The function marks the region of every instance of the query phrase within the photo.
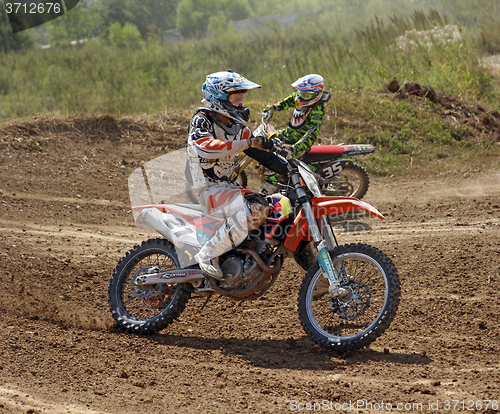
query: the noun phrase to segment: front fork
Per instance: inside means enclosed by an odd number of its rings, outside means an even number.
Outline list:
[[[314,216],[310,202],[306,192],[301,187],[299,179],[295,175],[291,178],[300,203],[301,207],[306,219],[314,244],[318,251],[317,260],[323,275],[329,282],[329,293],[337,298],[343,298],[348,296],[349,292],[345,289],[341,287],[341,281],[334,269],[334,266],[328,251],[334,249],[333,241],[330,233],[327,231],[325,235],[326,242],[321,233],[316,220]],[[337,273],[341,271],[341,269],[337,269]],[[326,226],[326,223],[321,223],[325,226]]]

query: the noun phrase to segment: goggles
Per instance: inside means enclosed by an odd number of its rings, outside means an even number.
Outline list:
[[[301,99],[306,100],[306,101],[314,98],[318,96],[321,91],[320,92],[312,93],[299,91],[298,93]]]
[[[229,103],[236,107],[244,106],[243,105],[245,93],[246,92],[237,92],[239,93],[234,93],[228,96],[228,99]]]

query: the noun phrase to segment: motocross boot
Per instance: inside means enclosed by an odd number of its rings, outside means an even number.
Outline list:
[[[222,280],[223,276],[222,270],[219,265],[219,258],[208,258],[204,259],[200,258],[198,254],[194,256],[198,263],[202,272],[218,280]]]
[[[243,241],[248,234],[248,230],[239,225],[239,223],[233,217],[229,217],[221,227],[213,234],[212,238],[208,240],[194,257],[199,264],[201,270],[208,275],[218,280],[222,280],[223,274],[219,264],[219,257]]]

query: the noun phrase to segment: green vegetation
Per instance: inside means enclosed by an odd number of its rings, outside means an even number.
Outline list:
[[[371,172],[381,175],[422,173],[465,170],[471,167],[483,167],[500,166],[500,129],[493,130],[471,121],[481,114],[476,105],[463,105],[459,99],[453,100],[449,103],[457,108],[453,113],[442,109],[442,105],[434,103],[425,98],[403,99],[394,95],[368,91],[344,90],[335,90],[327,110],[328,116],[321,133],[321,144],[342,143],[374,144],[378,150],[372,155],[359,158],[360,162]],[[274,119],[277,125],[283,125],[287,120],[283,113]]]
[[[12,50],[19,50],[32,48],[34,44],[34,40],[30,33],[23,32],[14,34],[12,33],[6,11],[3,2],[0,2],[0,53],[6,53]]]
[[[200,99],[200,87],[207,73],[231,68],[262,84],[263,90],[252,93],[252,98],[264,102],[276,100],[291,92],[290,83],[305,73],[321,73],[329,86],[341,89],[378,90],[394,76],[401,83],[408,80],[430,85],[436,90],[473,99],[480,99],[498,106],[499,95],[486,71],[479,63],[474,41],[467,33],[444,29],[444,18],[434,11],[427,15],[416,11],[409,18],[393,17],[388,25],[377,18],[370,26],[355,31],[349,42],[337,38],[335,28],[323,21],[303,22],[300,26],[284,30],[276,28],[251,34],[239,34],[233,29],[215,36],[166,45],[151,41],[143,41],[132,24],[113,23],[108,30],[107,42],[92,40],[81,46],[28,51],[21,53],[0,55],[0,119],[48,111],[132,113],[152,112],[172,108],[183,108],[198,104]]]
[[[252,12],[247,0],[181,0],[178,5],[177,12],[177,26],[185,36],[196,37],[203,37],[208,30],[213,32],[227,29],[229,20],[242,20],[251,16]]]
[[[492,109],[500,108],[500,83],[480,64],[481,53],[500,53],[500,3],[495,0],[479,0],[472,6],[465,0],[413,0],[415,11],[407,8],[407,0],[313,0],[305,5],[302,1],[222,0],[201,0],[104,0],[90,4],[83,3],[67,15],[47,25],[52,48],[47,50],[29,49],[12,53],[7,50],[25,49],[34,42],[28,36],[15,44],[9,36],[0,55],[0,120],[44,112],[135,114],[193,108],[198,105],[201,98],[200,87],[208,73],[230,68],[261,84],[263,88],[248,95],[255,120],[260,109],[292,92],[290,83],[306,73],[322,73],[333,96],[329,106],[330,119],[324,127],[335,142],[373,142],[380,148],[368,162],[372,171],[388,175],[432,158],[437,164],[446,165],[452,152],[484,155],[498,150],[490,138],[478,143],[471,139],[468,126],[447,124],[437,115],[432,103],[424,99],[406,101],[384,96],[384,87],[394,76],[400,84],[409,81],[431,86],[434,90],[483,104]],[[286,29],[275,26],[249,33],[238,33],[227,21],[252,16],[300,11],[302,19],[298,26]],[[174,44],[161,44],[160,31],[176,26],[193,39]],[[69,40],[87,38],[86,43],[69,47]],[[275,122],[281,126],[287,122],[284,115]],[[213,36],[204,37],[206,29],[213,31]],[[357,122],[343,122],[356,116]]]

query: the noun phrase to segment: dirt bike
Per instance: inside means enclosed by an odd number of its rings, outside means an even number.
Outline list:
[[[137,170],[137,178],[144,177],[144,183],[136,184],[129,177],[129,190],[136,222],[146,224],[163,236],[147,240],[129,250],[121,259],[113,271],[108,290],[108,301],[112,315],[119,326],[132,333],[145,334],[157,332],[167,327],[181,315],[192,295],[205,297],[204,307],[212,295],[219,294],[238,300],[255,299],[265,294],[276,281],[286,258],[293,258],[304,273],[298,296],[298,312],[303,329],[314,342],[327,350],[345,351],[367,346],[387,329],[396,315],[400,299],[400,283],[398,273],[391,259],[378,249],[364,243],[338,245],[333,229],[325,217],[344,213],[361,212],[383,219],[382,214],[372,206],[353,197],[323,196],[316,177],[306,163],[296,159],[288,159],[286,193],[267,196],[270,208],[267,220],[260,228],[249,232],[247,238],[218,258],[224,277],[217,279],[204,274],[193,259],[194,255],[224,221],[204,215],[200,205],[177,202],[139,205],[132,197],[132,190],[142,187],[151,200],[155,199],[154,181],[164,179],[163,173],[151,174],[143,167]],[[285,275],[280,283],[288,283]],[[274,148],[284,154],[283,148]]]
[[[349,158],[356,155],[373,153],[377,149],[372,145],[367,144],[355,145],[313,145],[310,150],[300,158],[303,162],[307,163],[312,170],[326,180],[327,185],[323,190],[323,194],[331,196],[350,196],[360,199],[366,195],[369,185],[369,175],[363,167]],[[248,188],[248,177],[245,169],[253,162],[262,183],[265,169],[254,160],[242,152],[237,158],[235,172],[231,178],[244,188]],[[272,111],[263,113],[261,125],[253,132],[254,136],[263,136],[269,138],[273,137],[276,132],[274,126],[270,123]]]

